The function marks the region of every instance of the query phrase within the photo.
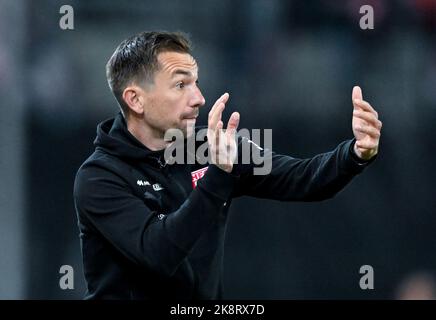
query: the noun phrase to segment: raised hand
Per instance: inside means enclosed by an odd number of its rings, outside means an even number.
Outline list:
[[[364,160],[369,160],[378,153],[379,142],[381,133],[382,123],[378,118],[378,114],[370,104],[363,100],[361,87],[355,86],[352,92],[352,100],[354,108],[353,112],[352,125],[353,132],[356,139],[354,150],[357,156]]]
[[[223,129],[222,113],[229,98],[229,94],[225,93],[217,100],[209,112],[208,121],[208,134],[207,134],[209,146],[209,150],[211,162],[226,172],[231,172],[237,155],[237,143],[235,137],[236,131],[239,124],[240,116],[238,112],[233,112],[229,120],[225,132]]]

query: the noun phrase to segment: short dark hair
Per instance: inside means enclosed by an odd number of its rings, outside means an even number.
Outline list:
[[[160,67],[157,58],[158,54],[162,52],[171,51],[191,54],[191,45],[188,36],[180,32],[152,31],[154,32],[142,32],[126,39],[120,43],[106,64],[106,75],[109,86],[120,106],[121,110],[125,117],[129,109],[122,96],[124,90],[130,83],[145,84],[146,81],[153,84],[154,74]]]

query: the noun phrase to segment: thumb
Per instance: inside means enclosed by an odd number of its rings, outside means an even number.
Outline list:
[[[362,91],[360,87],[358,86],[354,86],[352,92],[352,100],[356,99],[363,100]]]
[[[352,101],[354,108],[361,109],[354,103],[355,99],[360,100],[360,101],[363,100],[362,91],[360,87],[358,86],[354,86],[352,92]]]

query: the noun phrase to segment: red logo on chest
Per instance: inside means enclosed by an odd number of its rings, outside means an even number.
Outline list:
[[[197,185],[198,180],[202,178],[206,172],[208,168],[209,167],[205,167],[195,171],[191,172],[192,182],[193,190]]]

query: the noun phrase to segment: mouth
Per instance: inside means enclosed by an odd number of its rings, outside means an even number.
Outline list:
[[[183,119],[188,120],[197,120],[195,119],[199,116],[198,115],[194,115],[192,116],[188,116],[183,118]]]

